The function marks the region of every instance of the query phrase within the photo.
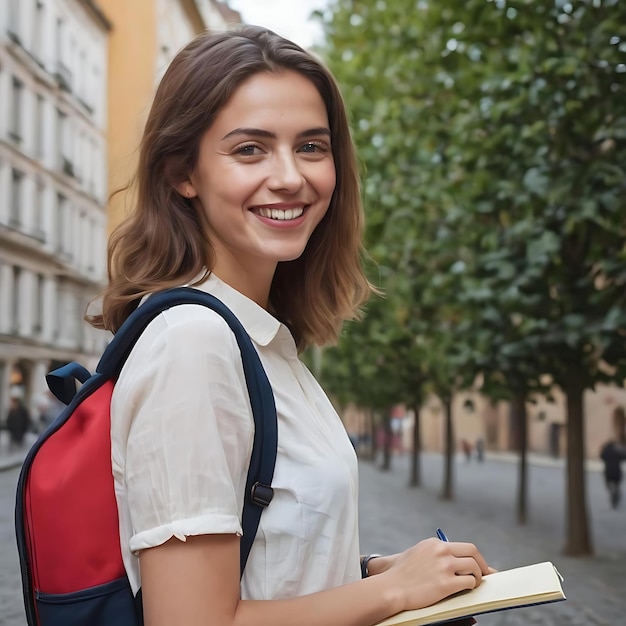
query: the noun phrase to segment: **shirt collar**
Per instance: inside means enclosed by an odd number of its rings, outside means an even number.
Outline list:
[[[212,272],[204,282],[193,286],[195,288],[211,294],[218,298],[233,312],[254,342],[262,346],[268,345],[275,337],[283,325],[262,307],[224,282]]]

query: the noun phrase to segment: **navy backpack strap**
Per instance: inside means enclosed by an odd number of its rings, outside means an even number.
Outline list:
[[[62,402],[67,405],[71,402],[76,393],[76,385],[75,380],[79,380],[83,384],[89,379],[91,375],[89,371],[77,362],[72,362],[52,371],[46,375],[46,381],[51,392]]]
[[[277,446],[277,421],[275,404],[272,389],[257,352],[249,336],[235,315],[218,299],[210,294],[195,289],[182,287],[158,293],[151,296],[128,317],[104,352],[96,370],[107,378],[116,378],[133,346],[147,325],[160,313],[174,306],[184,304],[196,304],[206,306],[219,314],[228,324],[234,334],[242,356],[243,367],[255,424],[253,447],[247,478],[245,498],[242,516],[243,535],[240,550],[240,571],[242,576],[257,531],[262,511],[271,501],[273,494],[271,486],[276,458]]]

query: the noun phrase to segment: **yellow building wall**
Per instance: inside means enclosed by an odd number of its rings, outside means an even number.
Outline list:
[[[494,403],[476,391],[465,391],[455,395],[452,406],[455,446],[455,451],[460,452],[460,442],[465,438],[474,448],[478,439],[482,439],[488,451],[515,451],[514,429],[511,423],[510,408],[506,401]],[[528,450],[539,455],[564,457],[567,452],[567,435],[566,400],[559,388],[552,390],[552,402],[540,395],[527,404],[528,432]],[[598,459],[601,445],[614,436],[613,411],[618,407],[626,408],[626,387],[600,385],[594,390],[587,390],[583,397],[585,418],[584,433],[585,458]],[[431,394],[420,408],[420,427],[422,450],[430,452],[443,452],[445,441],[445,423],[443,406],[438,397]],[[338,408],[348,432],[354,434],[371,434],[372,413],[354,405]],[[414,418],[412,411],[407,411],[408,415],[402,424],[404,448],[409,451],[412,447]]]
[[[154,92],[154,79],[156,70],[157,32],[155,0],[100,0],[100,5],[113,24],[109,42],[108,93],[108,153],[109,195],[127,186],[136,166],[140,138]],[[129,193],[123,192],[112,197],[109,206],[108,224],[110,232],[122,219],[131,203]]]
[[[460,441],[465,438],[474,445],[478,438],[482,438],[488,450],[507,451],[514,449],[513,433],[508,402],[493,403],[476,392],[463,392],[454,397],[452,409],[457,450]],[[561,457],[566,455],[566,404],[564,394],[556,387],[552,393],[554,400],[550,402],[544,397],[540,396],[527,404],[528,426],[528,449],[533,452],[549,456],[555,454]],[[626,407],[626,388],[599,384],[595,391],[587,390],[584,395],[585,429],[585,457],[597,460],[602,444],[613,436],[613,411],[618,406]],[[424,450],[442,452],[444,447],[444,432],[445,426],[442,406],[438,398],[430,396],[421,408],[421,437]],[[552,441],[554,428],[556,427],[556,441]]]

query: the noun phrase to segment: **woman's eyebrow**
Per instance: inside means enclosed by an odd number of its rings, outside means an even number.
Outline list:
[[[222,141],[233,137],[242,135],[255,137],[276,139],[276,134],[267,130],[255,128],[237,128],[226,134],[222,139]],[[322,135],[331,136],[330,130],[325,127],[321,127],[317,128],[308,129],[297,134],[297,138],[305,138]]]
[[[314,128],[303,131],[296,136],[299,138],[304,138],[323,135],[330,137],[331,133],[329,129],[325,127],[320,127],[318,128]]]

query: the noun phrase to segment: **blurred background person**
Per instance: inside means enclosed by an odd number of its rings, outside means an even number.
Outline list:
[[[15,386],[10,390],[10,404],[6,422],[6,428],[9,433],[9,450],[13,451],[22,447],[25,435],[28,432],[32,425],[30,413],[24,404],[23,399],[24,395],[21,387]]]
[[[605,481],[609,495],[609,500],[612,508],[616,509],[619,505],[621,498],[621,484],[623,477],[623,473],[621,465],[622,461],[626,460],[626,447],[624,444],[624,419],[625,413],[623,407],[618,407],[614,410],[613,419],[614,437],[610,439],[603,445],[600,453],[600,457],[604,464],[604,475]]]

